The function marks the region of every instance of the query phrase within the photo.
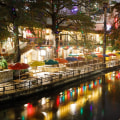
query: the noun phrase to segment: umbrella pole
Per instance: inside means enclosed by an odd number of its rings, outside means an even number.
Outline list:
[[[36,73],[37,69],[37,65],[35,68],[35,73],[37,79],[37,71]]]
[[[19,81],[20,79],[20,69],[19,71]]]

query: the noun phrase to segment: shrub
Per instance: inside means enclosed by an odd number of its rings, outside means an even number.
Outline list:
[[[0,61],[0,65],[2,68],[3,69],[7,69],[8,67],[8,65],[6,59],[2,58]]]

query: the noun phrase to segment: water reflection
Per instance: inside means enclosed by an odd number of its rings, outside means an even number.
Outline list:
[[[120,90],[119,91],[120,85],[119,83],[120,79],[120,71],[114,71],[109,73],[102,76],[100,76],[95,80],[79,84],[77,87],[73,87],[68,89],[66,89],[55,96],[44,97],[38,100],[34,105],[31,101],[31,103],[27,103],[18,107],[11,108],[6,111],[4,110],[0,112],[0,118],[4,118],[1,120],[19,120],[17,119],[24,120],[64,120],[62,119],[69,120],[113,120],[113,119],[113,117],[120,118],[119,112],[120,112],[119,108],[120,106],[118,103],[116,107],[117,96],[118,97],[119,96]],[[111,108],[112,110],[114,108],[115,111],[115,115],[110,112]],[[118,120],[119,119],[114,119],[114,120]]]

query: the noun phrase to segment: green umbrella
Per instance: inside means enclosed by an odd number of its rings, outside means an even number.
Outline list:
[[[92,57],[99,57],[95,54],[91,54]]]
[[[48,65],[53,65],[58,64],[58,61],[56,61],[51,59],[49,60],[45,60],[45,64]]]
[[[69,54],[69,56],[80,56],[77,54]]]

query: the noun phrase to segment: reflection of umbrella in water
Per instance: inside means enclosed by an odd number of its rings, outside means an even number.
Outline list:
[[[20,79],[20,70],[29,68],[29,65],[24,63],[14,63],[16,64],[12,64],[8,65],[8,69],[17,70],[19,70],[19,81]]]
[[[45,115],[41,112],[38,110],[36,110],[36,108],[33,104],[29,103],[27,103],[25,107],[26,107],[26,115],[29,120],[44,120],[45,119]],[[26,119],[21,119],[24,120]]]

